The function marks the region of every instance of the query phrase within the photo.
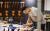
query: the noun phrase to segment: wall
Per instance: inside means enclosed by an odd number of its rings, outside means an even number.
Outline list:
[[[50,11],[50,0],[45,0],[44,10]]]

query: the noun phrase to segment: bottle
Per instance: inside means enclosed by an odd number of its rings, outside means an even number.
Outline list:
[[[8,29],[9,28],[5,27],[5,31],[8,31]]]
[[[12,31],[12,29],[9,29],[9,31]]]
[[[18,28],[17,28],[13,31],[18,31]]]

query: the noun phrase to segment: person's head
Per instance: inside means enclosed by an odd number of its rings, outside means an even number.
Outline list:
[[[29,7],[25,7],[23,12],[26,14],[28,14],[30,12],[30,8]]]

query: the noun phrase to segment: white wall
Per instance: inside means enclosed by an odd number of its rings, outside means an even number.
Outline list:
[[[44,10],[46,10],[50,11],[50,0],[45,0],[45,3],[44,8],[45,6]]]
[[[37,4],[37,0],[25,0],[25,6],[30,7],[34,6],[35,8]]]

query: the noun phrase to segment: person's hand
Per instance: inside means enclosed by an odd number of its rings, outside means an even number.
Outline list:
[[[33,24],[31,23],[26,23],[26,26],[31,26]]]

